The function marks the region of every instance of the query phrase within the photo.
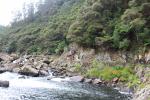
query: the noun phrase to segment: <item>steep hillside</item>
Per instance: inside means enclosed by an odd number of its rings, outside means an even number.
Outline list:
[[[39,11],[32,16],[33,17],[34,17],[31,21],[31,16],[28,17],[23,20],[16,22],[12,23],[12,27],[7,30],[7,34],[3,40],[1,40],[2,45],[0,46],[2,47],[1,50],[8,52],[17,52],[22,53],[26,52],[31,53],[35,52],[39,53],[44,52],[50,54],[57,52],[61,52],[62,51],[64,46],[66,46],[66,42],[65,35],[67,34],[69,27],[74,20],[75,20],[78,13],[79,13],[79,9],[80,9],[84,2],[84,0],[56,0],[55,2],[52,0],[45,0],[47,1],[43,4],[39,5]]]
[[[38,4],[38,11],[35,13],[31,13],[33,9],[30,9],[30,14],[22,20],[15,21],[12,23],[12,27],[7,30],[7,34],[1,41],[1,50],[11,53],[11,52],[28,53],[44,53],[51,54],[55,53],[60,54],[64,51],[64,47],[66,47],[70,43],[75,42],[85,47],[98,48],[110,49],[123,50],[134,50],[141,51],[145,51],[150,45],[150,39],[149,41],[150,35],[150,15],[149,11],[150,7],[150,1],[148,0],[107,0],[55,0],[57,1],[50,0],[46,0],[45,3]]]

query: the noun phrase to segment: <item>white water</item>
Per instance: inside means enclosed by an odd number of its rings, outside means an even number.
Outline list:
[[[6,80],[10,82],[10,87],[8,88],[0,88],[0,100],[112,100],[112,98],[114,98],[113,100],[129,100],[124,98],[128,98],[115,90],[105,87],[95,87],[90,85],[77,83],[71,83],[69,82],[69,78],[63,78],[65,79],[59,78],[52,78],[51,82],[47,80],[47,77],[38,77],[36,78],[24,76],[27,78],[23,79],[23,77],[21,80],[22,75],[20,75],[13,73],[5,72],[7,73],[0,74],[0,80]],[[51,77],[53,76],[48,76]]]

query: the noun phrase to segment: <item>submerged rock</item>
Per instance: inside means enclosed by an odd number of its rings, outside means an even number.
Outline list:
[[[18,77],[18,79],[26,79],[26,77],[25,76],[22,76]]]
[[[9,87],[9,81],[0,81],[0,87],[5,87],[5,88]]]

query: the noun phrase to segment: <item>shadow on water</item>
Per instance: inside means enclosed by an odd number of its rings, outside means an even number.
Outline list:
[[[6,72],[8,73],[6,73],[0,74],[0,80],[4,79],[10,81],[10,87],[8,88],[0,88],[0,95],[1,99],[0,100],[130,100],[128,96],[120,93],[117,90],[103,86],[93,86],[88,84],[84,84],[71,82],[50,81],[47,81],[46,78],[32,78],[30,77],[26,79],[19,79],[17,78],[21,76],[20,75]]]

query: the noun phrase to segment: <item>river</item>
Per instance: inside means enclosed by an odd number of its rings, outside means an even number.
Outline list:
[[[27,75],[25,79],[18,77],[21,77],[21,75],[13,73],[6,72],[1,74],[0,75],[0,80],[6,80],[10,82],[10,87],[8,88],[0,88],[0,100],[130,100],[128,96],[124,94],[122,94],[118,91],[114,89],[108,87],[102,86],[95,86],[88,84],[77,83],[73,82],[67,81],[69,79],[64,79],[62,82],[62,79],[56,78],[50,81],[46,79],[48,78],[46,77],[27,77]]]

